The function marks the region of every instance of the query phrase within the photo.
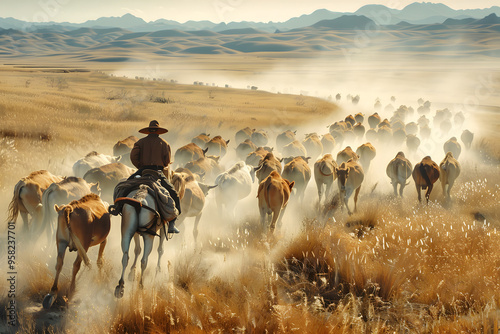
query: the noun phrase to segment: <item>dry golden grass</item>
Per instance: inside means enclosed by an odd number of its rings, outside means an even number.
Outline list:
[[[361,193],[358,212],[350,217],[337,211],[337,204],[328,209],[335,217],[325,222],[318,218],[313,206],[292,212],[283,223],[300,225],[297,235],[278,234],[272,239],[263,238],[257,212],[221,228],[215,225],[223,218],[214,214],[201,237],[202,246],[192,250],[183,243],[176,253],[168,253],[162,273],[154,274],[155,259],[150,259],[144,290],[127,280],[125,296],[119,301],[112,295],[121,270],[119,240],[115,234],[105,250],[106,264],[103,271],[82,269],[78,279],[75,299],[67,302],[63,299],[69,283],[73,255],[67,254],[60,285],[60,295],[52,311],[43,311],[39,305],[53,283],[54,257],[48,258],[39,246],[19,248],[18,332],[89,333],[203,333],[209,332],[264,333],[360,333],[426,333],[497,332],[500,297],[500,227],[498,162],[500,157],[495,137],[488,137],[473,148],[494,160],[465,161],[451,204],[442,200],[440,185],[436,184],[430,205],[417,204],[414,186],[407,187],[404,200],[373,189]],[[336,117],[336,106],[320,99],[230,89],[179,85],[165,82],[132,80],[106,76],[97,72],[59,73],[3,70],[0,89],[0,150],[0,189],[5,213],[15,181],[32,171],[45,168],[54,173],[66,174],[75,160],[92,150],[110,154],[114,142],[133,134],[154,118],[169,129],[173,146],[183,144],[201,131],[218,132],[231,140],[236,130],[247,125],[258,127],[302,126],[310,120],[311,113],[320,118]],[[0,317],[5,318],[7,298],[0,287]],[[31,241],[19,239],[26,246]]]

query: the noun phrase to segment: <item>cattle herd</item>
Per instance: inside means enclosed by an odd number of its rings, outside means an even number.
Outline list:
[[[263,230],[272,233],[280,226],[287,205],[292,199],[302,207],[317,203],[315,210],[321,211],[323,205],[331,202],[335,193],[339,200],[341,211],[346,207],[348,215],[353,214],[348,202],[354,193],[354,213],[357,209],[360,192],[370,169],[377,168],[371,165],[378,151],[395,158],[384,162],[387,178],[379,181],[392,185],[395,197],[402,197],[405,188],[413,178],[419,201],[421,201],[421,190],[426,190],[425,197],[428,203],[434,183],[440,180],[444,199],[450,201],[452,188],[461,170],[459,159],[463,148],[470,150],[474,134],[463,127],[465,118],[462,112],[453,113],[447,109],[431,112],[431,102],[420,100],[418,110],[403,105],[395,110],[382,110],[379,102],[375,104],[375,110],[368,116],[360,112],[329,124],[323,132],[304,133],[302,139],[295,129],[282,129],[278,131],[244,128],[236,132],[231,138],[201,133],[174,150],[172,167],[165,172],[179,194],[182,210],[178,223],[189,217],[195,217],[194,240],[198,235],[198,226],[210,189],[214,189],[217,209],[232,221],[238,219],[238,206],[240,201],[250,196],[255,198],[255,213],[259,212]],[[72,284],[74,289],[74,278],[82,260],[88,262],[85,254],[89,247],[100,244],[99,260],[106,243],[110,219],[106,204],[113,201],[113,192],[117,184],[131,175],[135,170],[130,161],[130,151],[138,137],[131,136],[117,142],[113,149],[114,156],[91,152],[73,164],[73,176],[62,177],[53,175],[46,170],[36,171],[19,181],[14,188],[14,196],[9,206],[9,221],[15,221],[20,214],[26,230],[34,235],[46,232],[49,240],[56,238],[58,250],[57,273],[53,288],[44,302],[45,307],[52,305],[57,291],[57,282],[66,248],[77,250],[79,255],[75,261]],[[443,160],[438,164],[427,154],[425,143],[430,142],[441,144]],[[319,197],[312,199],[307,197],[305,192],[313,176]],[[101,224],[101,228],[92,228],[96,235],[91,235],[81,226]],[[424,156],[413,163],[408,157]],[[452,133],[461,133],[459,141]],[[388,118],[382,118],[378,112],[387,114]],[[338,192],[334,185],[337,179]]]

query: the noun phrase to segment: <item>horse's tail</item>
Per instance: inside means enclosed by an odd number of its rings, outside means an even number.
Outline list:
[[[68,205],[67,204],[64,208],[64,214],[65,222],[67,226],[69,232],[70,238],[73,242],[76,248],[77,248],[77,252],[80,257],[84,262],[86,266],[90,266],[90,261],[84,248],[79,238],[73,232],[71,228],[70,221],[70,215],[73,211],[72,207]]]
[[[13,197],[8,207],[8,222],[15,222],[19,213],[20,209],[20,208],[23,204],[21,203],[20,196],[21,189],[25,186],[25,182],[21,179],[16,185],[14,189],[14,192]]]
[[[426,183],[426,188],[430,187],[432,184],[432,183],[427,173],[427,171],[424,164],[420,164],[419,169],[420,172]]]

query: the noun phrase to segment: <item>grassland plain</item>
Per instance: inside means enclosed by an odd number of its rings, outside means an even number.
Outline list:
[[[494,94],[468,119],[476,134],[472,150],[464,153],[462,173],[454,189],[452,203],[444,202],[437,182],[429,205],[417,204],[413,182],[405,191],[405,199],[394,199],[384,169],[395,148],[378,146],[378,159],[368,174],[370,178],[361,193],[359,211],[352,216],[336,210],[325,219],[315,211],[315,187],[310,183],[308,189],[308,205],[291,202],[281,230],[273,239],[262,238],[255,197],[245,200],[235,221],[230,221],[216,210],[213,198],[209,196],[202,222],[201,245],[194,245],[188,233],[193,223],[187,222],[182,237],[168,241],[162,272],[154,273],[155,253],[151,257],[144,290],[128,280],[124,299],[116,300],[113,295],[121,264],[119,219],[115,218],[105,254],[106,264],[101,273],[95,268],[82,271],[77,280],[77,291],[72,301],[65,300],[73,254],[67,256],[60,284],[61,293],[52,310],[42,310],[41,301],[52,285],[55,261],[55,247],[44,244],[43,237],[36,242],[19,236],[17,240],[18,277],[16,299],[20,332],[91,333],[233,332],[372,333],[401,332],[413,333],[498,332],[498,306],[500,302],[500,213],[498,201],[500,194],[497,97],[499,83],[495,80]],[[312,97],[215,87],[184,85],[155,80],[136,80],[109,76],[95,70],[64,73],[56,69],[15,68],[1,67],[0,88],[0,167],[1,212],[6,214],[14,183],[34,170],[47,169],[55,174],[70,175],[72,163],[92,150],[108,154],[116,141],[133,134],[155,117],[170,130],[165,136],[175,149],[203,131],[232,140],[236,131],[245,126],[267,129],[273,135],[285,128],[296,128],[301,134],[315,129],[326,132],[327,125],[357,110],[352,104],[341,102],[340,107],[325,100]],[[6,319],[7,290],[0,288],[1,318]],[[6,249],[0,249],[1,281],[6,281]],[[429,149],[438,163],[443,155],[440,140]],[[366,104],[359,109],[367,114],[373,112]],[[90,259],[95,260],[97,252],[91,248]],[[9,331],[2,321],[0,331]]]

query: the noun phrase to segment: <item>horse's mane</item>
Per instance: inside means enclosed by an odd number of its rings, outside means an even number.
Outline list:
[[[97,194],[91,193],[84,196],[80,199],[71,201],[68,205],[73,206],[78,206],[85,203],[90,202],[88,201],[100,200],[100,198]]]

